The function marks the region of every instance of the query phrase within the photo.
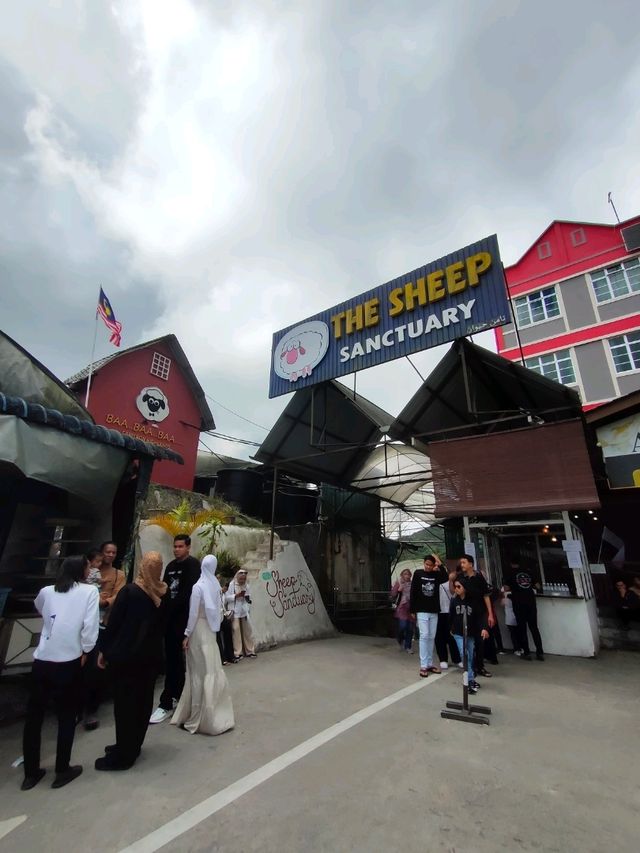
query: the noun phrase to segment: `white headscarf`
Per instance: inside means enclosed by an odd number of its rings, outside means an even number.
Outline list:
[[[207,621],[211,630],[215,632],[220,631],[221,615],[221,587],[215,575],[217,564],[217,558],[212,555],[208,555],[202,560],[200,577],[194,586],[198,587],[201,595]]]

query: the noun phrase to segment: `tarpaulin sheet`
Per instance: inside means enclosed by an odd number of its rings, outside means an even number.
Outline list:
[[[11,415],[0,415],[0,460],[14,465],[27,477],[59,488],[86,500],[97,508],[109,506],[131,456],[127,451],[46,427],[32,424]]]

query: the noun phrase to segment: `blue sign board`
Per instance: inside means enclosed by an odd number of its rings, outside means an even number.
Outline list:
[[[497,238],[493,235],[408,273],[274,334],[273,341],[269,396],[274,397],[433,347],[510,322],[509,302]]]

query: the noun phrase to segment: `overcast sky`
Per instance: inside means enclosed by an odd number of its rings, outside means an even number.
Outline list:
[[[0,326],[63,379],[89,362],[99,284],[103,285],[124,328],[123,347],[172,331],[178,336],[206,392],[223,405],[269,428],[290,397],[267,400],[271,339],[273,332],[487,235],[497,232],[505,264],[514,263],[552,219],[613,222],[606,194],[611,190],[623,219],[640,213],[640,59],[636,0],[530,0],[420,0],[394,3],[350,0],[261,0],[243,5],[226,0],[23,1],[4,5],[0,42]],[[358,391],[396,415],[421,382],[405,360],[358,374]],[[220,432],[260,441],[266,433],[211,403]],[[414,358],[425,374],[444,353],[436,349]],[[112,352],[106,328],[99,328],[97,358]],[[207,439],[216,451],[246,456],[242,448]],[[478,341],[492,347],[493,332]]]

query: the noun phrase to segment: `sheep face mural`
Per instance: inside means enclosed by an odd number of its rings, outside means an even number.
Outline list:
[[[164,421],[169,414],[169,401],[165,394],[157,387],[146,387],[141,390],[136,399],[136,405],[145,420],[158,423]]]
[[[275,349],[274,356],[274,370],[277,375],[293,383],[299,379],[311,375],[312,371],[322,360],[327,352],[329,341],[329,328],[323,321],[310,321],[297,326],[285,333]]]

